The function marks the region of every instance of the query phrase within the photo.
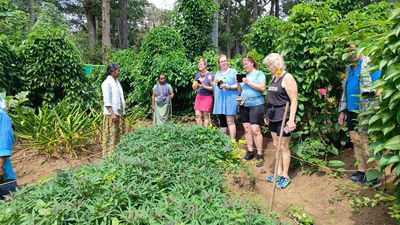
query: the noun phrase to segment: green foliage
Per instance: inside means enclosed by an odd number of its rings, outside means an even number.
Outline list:
[[[76,155],[75,151],[84,149],[90,142],[95,133],[99,123],[100,115],[94,111],[89,111],[89,113],[79,105],[71,106],[71,102],[63,101],[59,102],[55,107],[51,108],[45,104],[35,112],[34,109],[24,107],[21,105],[24,99],[18,99],[22,97],[17,95],[15,100],[18,104],[14,105],[10,115],[12,119],[15,136],[21,140],[25,140],[24,145],[41,153],[53,156],[63,153],[73,154]]]
[[[244,42],[250,50],[255,50],[260,54],[264,56],[276,51],[279,37],[283,35],[282,30],[285,23],[277,18],[273,16],[265,16],[256,21],[252,26],[249,33],[244,36]]]
[[[195,61],[193,67],[197,67],[198,62],[200,58],[204,58],[206,60],[207,64],[207,69],[213,73],[214,74],[217,72],[219,68],[218,67],[217,61],[219,54],[216,52],[212,50],[207,51],[203,52],[202,56],[198,56]]]
[[[331,8],[337,10],[340,14],[345,15],[351,11],[352,11],[360,7],[361,5],[359,1],[357,0],[327,0],[326,2],[329,6]]]
[[[35,186],[28,186],[16,193],[13,200],[0,205],[0,223],[5,224],[57,224],[61,223],[82,224],[176,224],[275,224],[275,221],[268,217],[256,206],[231,200],[224,191],[224,170],[219,166],[231,150],[231,143],[228,137],[216,129],[207,129],[194,126],[166,125],[137,130],[123,139],[116,149],[116,153],[98,165],[83,166],[74,171],[62,171],[50,180],[41,185]]]
[[[201,55],[205,51],[210,48],[211,42],[211,36],[212,28],[214,20],[214,13],[217,8],[213,0],[187,0],[185,1],[179,1],[174,10],[173,21],[174,27],[182,37],[183,43],[186,49],[187,56],[192,60],[197,56]]]
[[[298,116],[297,121],[304,121],[299,130],[302,131],[296,135],[301,135],[310,136],[325,144],[331,143],[330,133],[334,133],[337,117],[335,101],[338,97],[338,91],[332,91],[334,86],[340,86],[340,80],[338,73],[341,62],[338,56],[334,54],[335,45],[325,38],[330,36],[333,29],[340,17],[337,11],[330,9],[326,3],[320,2],[311,2],[295,5],[292,10],[290,18],[283,31],[284,35],[279,40],[278,51],[284,55],[288,72],[294,75],[298,85]],[[327,93],[332,93],[334,99],[325,99],[317,90],[324,87],[327,91]]]
[[[146,114],[150,112],[152,88],[158,80],[159,75],[164,74],[167,78],[167,82],[173,87],[176,97],[172,102],[179,102],[179,104],[174,105],[174,110],[188,109],[192,102],[193,97],[193,93],[190,88],[190,84],[192,79],[194,69],[187,59],[185,53],[185,49],[179,34],[174,29],[163,26],[158,26],[150,31],[144,38],[139,56],[139,68],[140,74],[135,74],[131,86],[134,87],[134,91],[129,93],[127,101],[130,105],[135,105],[134,111],[139,110]]]
[[[28,32],[30,26],[29,25],[30,22],[28,14],[21,10],[16,7],[13,1],[9,0],[0,0],[0,33],[7,36],[10,43],[18,45],[25,37]]]
[[[23,87],[22,72],[22,67],[19,62],[20,62],[14,48],[10,45],[7,36],[1,35],[0,38],[0,92],[4,91],[11,95],[16,94],[19,88]]]
[[[110,63],[114,63],[120,66],[120,75],[119,80],[124,89],[125,90],[129,90],[131,89],[130,84],[134,81],[135,75],[139,74],[140,73],[139,62],[139,58],[137,54],[133,51],[130,49],[125,49],[127,50],[123,50],[115,52],[111,55]]]
[[[34,30],[38,27],[64,27],[66,30],[67,28],[66,24],[67,26],[66,20],[62,13],[58,10],[56,6],[51,3],[47,2],[45,2],[41,7],[39,16],[33,27]]]
[[[383,39],[384,44],[373,49],[374,57],[381,60],[378,67],[383,71],[381,79],[375,82],[374,88],[377,90],[382,89],[383,91],[379,98],[375,100],[364,116],[367,117],[363,124],[368,124],[369,128],[368,132],[375,142],[371,147],[373,151],[373,159],[379,163],[380,171],[383,172],[389,168],[396,177],[396,183],[399,179],[400,175],[400,125],[400,96],[400,60],[399,56],[400,50],[400,7],[393,11],[390,21],[393,23],[392,28]],[[396,193],[397,203],[400,199],[400,184],[397,183]],[[376,173],[372,169],[369,173]]]
[[[292,205],[287,209],[285,210],[285,214],[296,222],[296,224],[303,225],[313,225],[314,223],[314,218],[310,215],[305,213],[304,211],[304,207],[302,206],[298,206]]]
[[[78,50],[72,40],[68,32],[62,28],[48,27],[42,27],[38,26],[28,36],[21,46],[19,52],[25,66],[25,72],[24,77],[28,82],[26,89],[30,92],[32,101],[34,106],[40,106],[43,102],[50,103],[54,103],[62,99],[67,96],[73,99],[83,99],[87,96],[90,96],[90,91],[85,84],[86,79],[83,74],[83,70],[80,65],[82,64],[81,58]]]

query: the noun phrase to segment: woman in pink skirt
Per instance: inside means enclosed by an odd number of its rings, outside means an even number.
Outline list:
[[[207,65],[205,59],[201,58],[198,63],[198,67],[199,71],[195,76],[195,80],[192,85],[193,89],[197,91],[194,108],[195,112],[196,122],[197,125],[207,127],[210,123],[210,114],[213,108],[213,87],[214,77],[212,73],[207,70]]]

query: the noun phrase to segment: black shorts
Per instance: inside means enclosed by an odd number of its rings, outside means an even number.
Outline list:
[[[282,121],[275,122],[271,122],[270,120],[269,125],[269,131],[273,133],[276,133],[278,137],[280,135],[280,131],[282,123]],[[286,133],[284,130],[283,135],[283,137],[289,137],[291,136],[291,132]]]
[[[347,111],[347,116],[346,120],[348,129],[348,131],[354,131],[356,126],[358,125],[357,119],[358,115],[358,113],[350,111]]]
[[[239,111],[242,124],[243,123],[247,123],[261,125],[263,121],[264,109],[264,104],[260,105],[247,107],[245,106],[240,106]]]
[[[219,123],[219,127],[224,128],[228,127],[226,115],[222,114],[218,114]]]

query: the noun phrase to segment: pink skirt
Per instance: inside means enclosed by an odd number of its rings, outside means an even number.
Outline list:
[[[213,97],[212,95],[208,96],[204,96],[197,94],[196,96],[194,108],[196,110],[206,112],[212,112],[213,106]]]

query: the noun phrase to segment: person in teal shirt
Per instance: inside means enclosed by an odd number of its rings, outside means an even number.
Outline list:
[[[236,77],[237,71],[234,69],[228,67],[228,61],[227,57],[222,53],[218,58],[217,63],[219,67],[219,71],[215,74],[214,91],[214,99],[213,114],[218,116],[221,131],[225,133],[229,133],[231,139],[236,139],[236,130],[235,119],[237,110],[237,106],[236,99],[238,95],[236,83]]]
[[[253,159],[255,156],[257,159],[256,167],[262,167],[264,160],[262,149],[263,143],[263,136],[260,129],[260,126],[263,120],[265,99],[264,98],[263,93],[266,89],[266,79],[265,74],[261,71],[257,70],[257,64],[253,58],[249,56],[245,56],[242,61],[243,68],[247,72],[246,76],[241,83],[237,82],[238,91],[243,103],[240,106],[239,110],[240,116],[245,132],[245,136],[247,143],[247,147],[248,149],[244,159],[249,160]],[[257,150],[257,156],[255,153],[253,147],[253,142],[255,143]]]

